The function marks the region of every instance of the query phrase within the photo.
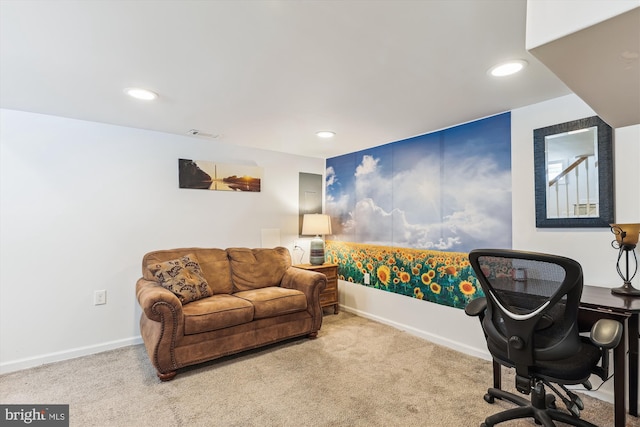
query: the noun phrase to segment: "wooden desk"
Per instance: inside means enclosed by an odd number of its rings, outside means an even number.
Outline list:
[[[579,321],[583,328],[591,325],[600,319],[607,318],[620,321],[624,328],[626,340],[614,349],[614,405],[615,427],[625,427],[626,419],[625,385],[628,384],[629,396],[629,414],[638,417],[638,365],[640,298],[626,297],[611,294],[610,289],[596,286],[584,286],[580,304]],[[501,388],[501,365],[494,361],[493,365],[494,387]],[[628,349],[629,374],[626,373],[625,358]]]
[[[626,297],[612,294],[609,288],[590,286],[584,286],[581,301],[579,316],[580,320],[591,322],[601,318],[612,318],[618,320],[623,324],[626,335],[626,347],[623,342],[614,350],[614,393],[615,427],[624,427],[626,415],[625,402],[625,384],[628,385],[629,407],[629,414],[638,417],[638,374],[639,338],[640,297]],[[629,372],[627,376],[625,364],[625,355],[628,351]]]

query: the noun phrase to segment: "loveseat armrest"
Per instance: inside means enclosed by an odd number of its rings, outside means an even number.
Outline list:
[[[154,281],[141,278],[136,282],[136,295],[143,312],[140,319],[140,332],[149,357],[156,369],[159,378],[164,381],[173,378],[179,365],[175,357],[176,338],[183,335],[184,325],[182,305],[177,296]]]
[[[313,318],[314,332],[317,332],[321,328],[323,313],[320,304],[320,293],[325,290],[327,284],[327,280],[325,275],[321,273],[293,267],[289,267],[285,272],[281,282],[281,287],[299,290],[304,293],[307,299],[307,310]]]
[[[176,295],[172,292],[158,284],[158,282],[140,278],[136,284],[136,293],[138,301],[145,315],[151,320],[162,322],[162,314],[158,309],[158,302],[170,308],[170,312],[175,313],[176,317],[182,320],[182,304]]]

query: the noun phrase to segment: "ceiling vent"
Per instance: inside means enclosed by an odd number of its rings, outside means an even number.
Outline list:
[[[220,135],[219,134],[215,134],[209,133],[195,129],[191,129],[187,132],[189,135],[201,137],[214,139],[219,137]]]

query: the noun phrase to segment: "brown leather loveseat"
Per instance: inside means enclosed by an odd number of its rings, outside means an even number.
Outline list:
[[[159,378],[164,381],[171,380],[180,368],[294,337],[305,336],[315,339],[322,323],[322,311],[318,296],[326,286],[326,277],[322,274],[292,267],[290,252],[284,247],[272,249],[229,248],[224,249],[187,248],[155,251],[144,255],[142,266],[143,276],[137,281],[136,290],[137,298],[142,310],[140,329],[147,352]]]

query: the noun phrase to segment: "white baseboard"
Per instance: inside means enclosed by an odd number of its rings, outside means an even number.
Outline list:
[[[123,347],[141,344],[142,340],[141,336],[108,342],[90,346],[76,348],[18,360],[0,363],[0,374],[9,373],[42,365],[71,359],[94,354]]]

